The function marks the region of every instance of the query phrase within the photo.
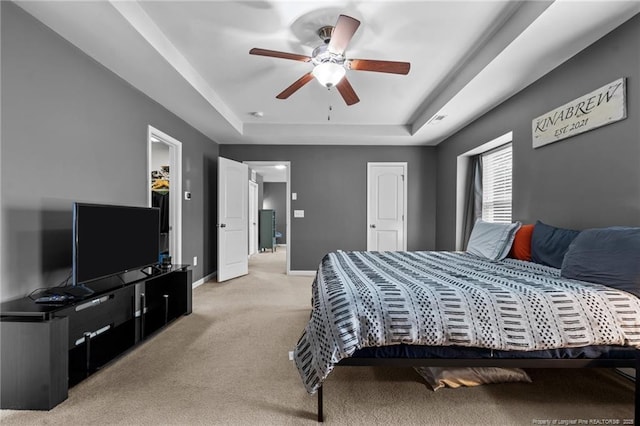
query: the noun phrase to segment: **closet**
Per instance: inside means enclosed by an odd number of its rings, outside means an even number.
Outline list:
[[[151,195],[152,207],[156,207],[160,209],[160,257],[162,258],[169,255],[169,197],[170,183],[169,166],[160,166],[158,170],[151,171]]]

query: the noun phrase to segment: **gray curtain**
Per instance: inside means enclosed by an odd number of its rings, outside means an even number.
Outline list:
[[[477,219],[482,217],[482,164],[481,155],[477,155],[471,158],[471,164],[465,199],[465,208],[463,224],[463,247],[466,248],[474,225]]]

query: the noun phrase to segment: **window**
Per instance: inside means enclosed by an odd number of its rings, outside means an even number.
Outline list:
[[[509,143],[486,153],[482,154],[482,220],[490,222],[502,222],[511,223],[512,219],[512,144]]]
[[[513,140],[513,131],[509,132],[481,144],[468,151],[457,156],[456,219],[456,250],[464,250],[477,218],[482,218],[488,221],[495,221],[499,220],[507,222],[511,221],[511,197],[510,193],[506,205],[509,210],[507,217],[495,218],[493,201],[488,200],[484,203],[488,206],[483,216],[483,178],[483,162],[488,173],[492,174],[496,168],[492,165],[494,158],[489,158],[499,153],[503,149],[511,149],[511,144]],[[487,198],[493,198],[488,194],[493,191],[491,183],[485,184],[488,188]],[[511,156],[507,162],[509,169],[509,179],[511,179]],[[490,157],[484,161],[483,157]]]

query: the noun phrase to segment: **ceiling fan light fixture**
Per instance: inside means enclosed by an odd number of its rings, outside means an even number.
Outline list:
[[[313,75],[320,84],[328,88],[337,85],[345,75],[346,71],[343,65],[331,62],[325,62],[319,64],[315,66],[312,72]]]
[[[360,20],[344,15],[339,15],[335,27],[325,26],[318,30],[318,34],[324,43],[316,47],[312,52],[311,56],[258,48],[250,49],[249,54],[299,61],[313,64],[314,67],[311,72],[307,72],[277,95],[276,99],[287,99],[293,94],[315,78],[322,86],[329,88],[336,86],[339,93],[345,102],[347,106],[354,105],[360,101],[349,81],[345,76],[347,69],[358,71],[369,71],[405,75],[409,73],[411,63],[394,61],[363,59],[346,59],[345,51],[360,24]]]

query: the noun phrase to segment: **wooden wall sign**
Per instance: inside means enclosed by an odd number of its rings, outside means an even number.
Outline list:
[[[532,138],[533,148],[537,148],[626,118],[626,89],[625,78],[623,77],[536,118],[532,122]]]

